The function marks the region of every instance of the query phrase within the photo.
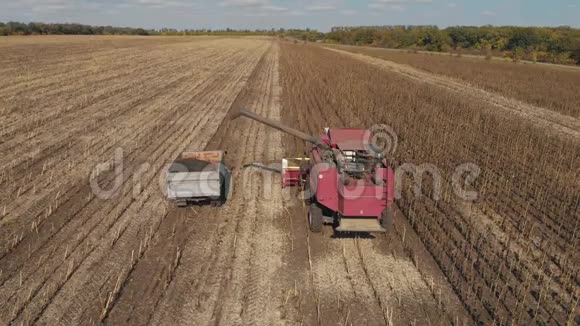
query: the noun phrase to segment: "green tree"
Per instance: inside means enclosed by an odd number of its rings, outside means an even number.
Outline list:
[[[417,45],[422,47],[429,51],[441,51],[451,43],[451,39],[446,33],[441,31],[437,29],[424,29],[419,31],[419,36],[417,41]]]
[[[355,32],[354,39],[355,44],[362,45],[367,45],[373,43],[373,34],[371,30],[369,29],[363,29]]]
[[[509,50],[515,50],[519,48],[526,49],[531,47],[539,43],[540,39],[538,35],[535,30],[536,29],[530,28],[514,28],[514,31],[506,46]]]

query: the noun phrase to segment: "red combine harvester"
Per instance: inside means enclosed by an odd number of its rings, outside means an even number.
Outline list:
[[[371,131],[362,129],[326,129],[323,135],[318,138],[288,127],[270,119],[262,117],[250,111],[241,109],[233,115],[232,119],[243,116],[254,120],[313,144],[310,159],[285,159],[282,163],[282,186],[298,186],[303,188],[309,208],[308,218],[311,231],[320,232],[324,224],[332,224],[338,232],[385,232],[392,223],[394,203],[394,174],[392,169],[388,167],[385,158],[370,141],[372,136]]]

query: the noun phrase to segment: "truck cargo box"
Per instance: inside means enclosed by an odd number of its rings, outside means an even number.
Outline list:
[[[227,187],[225,182],[229,182],[229,173],[224,164],[225,153],[221,151],[211,151],[209,152],[186,152],[181,154],[170,166],[166,174],[167,195],[168,199],[174,201],[180,206],[185,206],[191,203],[201,203],[206,202],[215,205],[221,205],[225,200]]]

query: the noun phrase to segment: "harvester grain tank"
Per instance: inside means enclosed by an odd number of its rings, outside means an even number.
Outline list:
[[[308,219],[311,231],[320,232],[324,224],[332,224],[338,232],[385,232],[392,223],[394,204],[394,174],[383,156],[370,141],[372,137],[371,131],[363,129],[341,128],[343,129],[326,128],[320,137],[314,137],[244,109],[240,109],[232,115],[232,119],[242,116],[259,122],[313,144],[309,159],[300,160],[300,167],[293,170],[288,167],[288,159],[283,160],[283,186],[293,185],[302,187],[305,191],[309,206]]]

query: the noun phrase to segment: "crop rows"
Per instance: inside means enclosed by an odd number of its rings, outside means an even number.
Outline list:
[[[315,303],[319,308],[317,313],[327,324],[342,323],[349,319],[372,323],[395,325],[408,322],[422,324],[465,324],[471,320],[442,274],[438,270],[436,263],[425,249],[409,224],[402,219],[396,221],[396,228],[383,237],[368,239],[351,239],[347,236],[343,239],[334,239],[325,231],[321,238],[315,235],[310,235],[309,259],[313,267],[313,281]],[[370,103],[354,99],[356,93],[347,89],[358,84],[364,76],[354,69],[337,78],[333,77],[331,63],[342,66],[354,63],[349,59],[343,60],[324,50],[314,47],[283,43],[281,63],[284,80],[284,121],[288,121],[313,135],[319,134],[324,127],[372,127],[364,118],[372,118],[372,114],[349,114],[349,110],[358,110],[357,106],[366,106]],[[301,142],[289,136],[285,136],[287,156],[299,156],[306,149]],[[339,90],[336,86],[345,88]]]
[[[482,71],[483,83],[464,88],[449,76],[469,81],[473,75],[446,68],[436,59],[407,54],[392,59],[424,70],[324,47],[265,38],[115,38],[14,38],[0,46],[0,145],[0,238],[0,324],[276,324],[311,325],[487,324],[566,325],[578,323],[579,280],[580,168],[573,107],[576,99],[567,89],[544,91],[561,95],[541,102],[524,83],[513,83],[503,92],[488,83],[501,63],[488,66],[461,61],[461,66]],[[229,109],[243,107],[316,136],[326,127],[368,128],[382,123],[391,126],[398,135],[399,147],[388,159],[392,166],[434,164],[445,182],[437,198],[432,174],[424,174],[419,188],[411,174],[405,175],[392,229],[385,235],[334,234],[329,226],[318,234],[309,233],[305,206],[296,197],[297,189],[279,189],[279,176],[243,166],[256,162],[268,163],[302,155],[309,150],[302,141],[246,119],[228,120]],[[196,207],[180,210],[168,204],[161,190],[166,164],[184,150],[227,150],[226,162],[233,172],[233,189],[227,204],[223,208]],[[478,192],[477,201],[460,200],[450,182],[456,167],[464,163],[475,163],[482,172],[466,189]],[[550,81],[562,78],[563,87],[576,77],[556,69],[543,76]],[[510,69],[528,76],[540,69],[513,65]],[[117,190],[112,199],[103,199],[94,187]],[[504,88],[509,77],[502,76],[496,87]],[[375,57],[391,58],[367,51]],[[511,102],[510,95],[522,102]]]
[[[95,99],[94,105],[87,101],[79,110],[93,109],[93,121],[78,118],[79,111],[45,120],[44,133],[67,122],[65,133],[54,133],[53,137],[44,135],[40,138],[51,145],[36,144],[53,150],[29,163],[11,165],[15,169],[32,169],[31,177],[23,184],[11,187],[23,189],[17,198],[12,198],[3,227],[7,241],[2,254],[2,283],[0,297],[11,309],[2,310],[2,319],[15,322],[56,320],[81,321],[85,318],[96,319],[106,318],[117,296],[137,263],[143,255],[167,213],[160,196],[158,176],[168,160],[182,150],[197,137],[201,140],[210,138],[202,135],[214,132],[215,124],[219,124],[233,98],[264,50],[264,45],[244,45],[239,43],[232,48],[213,52],[195,47],[190,49],[177,47],[174,51],[149,52],[150,58],[166,64],[149,67],[139,62],[138,67],[146,67],[132,76],[126,94],[122,87],[117,97]],[[115,200],[103,202],[94,196],[88,185],[87,177],[96,163],[114,157],[118,147],[123,149],[123,187]],[[107,190],[113,184],[115,175],[106,171],[98,178],[101,185]],[[200,59],[216,67],[209,72],[199,65],[193,69],[183,69]],[[76,141],[81,133],[91,135],[91,140],[85,143]],[[102,123],[110,124],[109,135],[97,136],[104,130]],[[118,258],[101,263],[113,251]],[[159,58],[164,52],[181,60]],[[98,265],[105,269],[98,273],[88,273]],[[67,163],[53,166],[45,162],[55,160]],[[83,291],[79,293],[74,288],[83,283]],[[151,168],[140,171],[146,163]],[[73,305],[69,301],[72,297],[76,298]],[[92,301],[101,303],[91,306]],[[134,187],[139,182],[141,189]],[[98,110],[102,107],[110,112]],[[67,115],[71,121],[63,120]],[[94,300],[96,296],[106,298]],[[141,178],[133,179],[136,174]]]
[[[572,140],[548,135],[536,127],[516,124],[509,116],[498,116],[484,103],[472,102],[456,94],[439,91],[437,87],[407,80],[388,70],[378,71],[374,67],[319,48],[288,45],[288,56],[295,56],[314,77],[304,86],[320,96],[311,105],[318,108],[332,107],[333,111],[327,111],[326,119],[332,119],[333,113],[341,117],[334,122],[354,127],[385,123],[393,127],[399,134],[399,149],[391,161],[396,166],[405,163],[431,163],[439,167],[445,180],[449,180],[455,166],[469,162],[477,163],[483,173],[472,186],[481,195],[476,203],[464,203],[456,198],[449,184],[444,187],[441,201],[432,200],[429,178],[424,179],[422,196],[416,198],[410,190],[413,184],[409,181],[399,204],[411,224],[453,285],[474,319],[479,322],[557,324],[566,324],[570,318],[576,318],[574,308],[578,298],[577,251],[578,195],[578,162],[575,158],[580,154]],[[333,70],[331,66],[341,66],[340,71]]]
[[[402,51],[392,51],[384,49],[376,49],[364,47],[356,47],[340,46],[338,48],[356,53],[360,53],[416,67],[433,73],[456,78],[481,88],[495,92],[574,117],[580,118],[580,96],[577,91],[577,86],[580,81],[580,75],[575,67],[568,68],[564,67],[560,68],[548,67],[542,65],[518,64],[490,61],[484,61],[480,59],[464,58],[436,55],[407,53]]]

